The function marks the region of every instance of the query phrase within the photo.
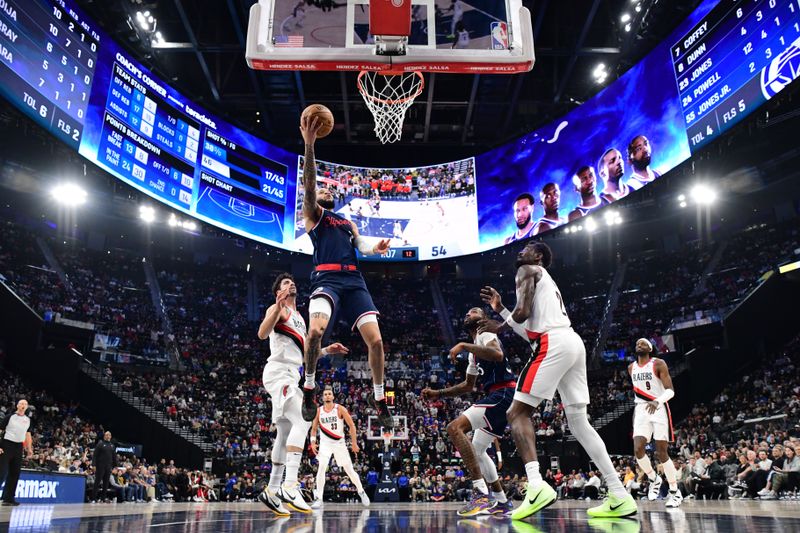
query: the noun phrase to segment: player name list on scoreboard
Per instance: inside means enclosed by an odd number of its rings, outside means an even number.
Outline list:
[[[751,110],[769,98],[769,75],[761,72],[795,46],[800,34],[800,0],[722,0],[697,24],[672,45],[671,54],[690,146],[693,151],[711,140],[740,120]]]
[[[34,117],[68,144],[76,148],[80,143],[95,69],[100,38],[98,33],[74,11],[65,7],[60,0],[0,0],[0,76],[5,94],[10,100],[24,109],[29,107]]]
[[[128,179],[138,184],[169,203],[188,209],[192,202],[195,170],[200,142],[200,123],[168,102],[166,91],[137,69],[128,69],[125,61],[119,61],[114,64],[107,100],[101,137],[98,150],[98,159],[108,165]]]

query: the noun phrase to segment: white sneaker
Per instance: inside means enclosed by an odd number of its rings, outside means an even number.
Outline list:
[[[363,506],[368,507],[369,507],[371,502],[366,493],[366,492],[363,491],[358,493],[360,497]]]
[[[281,486],[277,493],[278,498],[287,504],[290,509],[303,513],[311,513],[311,507],[306,503],[297,487],[290,489],[284,486]]]
[[[766,491],[766,493],[762,495],[760,491],[759,494],[760,499],[765,500],[773,500],[777,499],[777,496],[773,491],[769,490],[771,491]]]
[[[765,487],[757,493],[759,497],[763,497],[768,495],[771,491]]]
[[[670,491],[667,497],[665,506],[668,508],[676,508],[680,506],[683,500],[682,494],[679,490],[674,492]]]
[[[257,500],[264,504],[266,506],[278,517],[286,517],[290,516],[290,512],[283,504],[280,498],[268,488],[266,488],[258,495]]]
[[[662,478],[656,473],[656,479],[650,482],[650,484],[647,497],[649,501],[653,501],[657,499],[660,493],[662,482]]]
[[[317,498],[310,504],[311,509],[316,510],[320,509],[323,505],[323,500],[319,498]]]

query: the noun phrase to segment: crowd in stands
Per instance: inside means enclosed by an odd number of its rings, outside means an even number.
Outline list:
[[[342,198],[347,197],[370,198],[377,193],[383,198],[397,200],[422,200],[436,198],[445,198],[470,195],[475,193],[474,163],[472,159],[468,159],[435,166],[403,169],[391,168],[362,168],[317,161],[317,175],[325,179],[327,184],[335,187]]]
[[[167,492],[178,498],[238,500],[250,498],[267,472],[274,429],[270,422],[271,404],[261,385],[261,372],[267,356],[266,343],[256,340],[256,323],[248,317],[248,303],[255,297],[260,314],[273,301],[267,290],[275,271],[254,278],[243,270],[221,265],[201,265],[179,258],[155,258],[155,270],[182,364],[181,370],[156,369],[142,373],[119,365],[108,371],[128,391],[215,444],[217,456],[229,473],[215,492],[211,480],[197,483],[199,473],[182,472],[134,461],[119,465],[118,475],[143,481],[145,489],[131,489],[122,494],[158,498]],[[447,437],[445,428],[474,398],[458,398],[426,404],[418,395],[423,387],[443,388],[463,379],[463,363],[452,365],[428,281],[376,277],[367,280],[377,307],[383,311],[381,326],[386,348],[386,384],[399,414],[407,418],[408,440],[395,442],[402,460],[393,462],[393,475],[408,498],[438,501],[465,498],[461,459]],[[0,245],[1,274],[41,313],[47,308],[69,317],[111,325],[132,348],[164,343],[139,258],[124,252],[102,253],[49,241],[73,288],[67,290],[45,260],[33,233],[6,221]],[[719,424],[741,424],[740,417],[774,413],[778,404],[796,418],[798,408],[797,345],[785,361],[727,394],[713,406],[698,406],[679,432],[678,446],[685,457],[685,471],[700,471],[700,463],[712,464],[724,450],[727,461],[747,459],[747,450],[775,455],[778,443],[787,449],[787,435],[767,427],[742,436],[745,444],[719,442]],[[669,324],[669,316],[683,312],[714,248],[691,245],[672,253],[630,259],[610,342],[624,347],[628,338],[658,333]],[[318,375],[321,384],[332,386],[339,402],[350,410],[359,429],[357,438],[363,451],[356,459],[356,470],[373,487],[384,442],[366,438],[371,381],[363,342],[348,324],[339,324],[331,341],[342,342],[353,350],[346,358],[323,360]],[[574,326],[592,351],[599,317],[608,296],[614,271],[600,271],[589,276],[583,267],[556,269],[553,275],[561,287]],[[62,422],[71,424],[72,434],[61,428],[62,443],[38,448],[38,461],[91,474],[90,449],[100,429],[78,420],[74,406],[54,406]],[[590,417],[597,418],[615,406],[631,402],[624,362],[592,372]],[[484,283],[443,277],[438,280],[457,341],[466,338],[460,323],[467,308],[479,304],[478,292]],[[730,247],[759,246],[762,263],[772,265],[779,255],[796,248],[797,229],[779,226],[779,236],[763,241],[744,234],[735,236]],[[561,439],[569,434],[558,398],[541,406],[534,416],[539,439]],[[595,497],[596,474],[550,472],[548,477],[565,497]],[[510,333],[502,338],[513,370],[518,371],[527,358],[530,347]],[[346,498],[352,491],[344,473],[332,466],[326,486],[329,498]],[[506,278],[492,280],[509,306],[515,301],[511,271]],[[646,487],[630,461],[620,461],[620,475],[635,475],[628,483],[632,491]],[[302,471],[307,489],[314,484],[309,476],[316,468],[315,459],[306,455]],[[749,495],[766,488],[746,475],[741,478]],[[301,312],[308,299],[308,282],[297,280]],[[774,379],[795,393],[774,398]],[[716,299],[723,299],[723,289],[709,276],[707,282]],[[682,487],[690,494],[705,486],[686,478]],[[524,479],[508,477],[512,493],[521,491]],[[726,411],[727,405],[748,406],[740,413]],[[158,488],[160,476],[176,476],[169,482]],[[53,278],[44,291],[39,275]],[[723,269],[729,259],[726,250],[719,265]],[[777,371],[787,363],[793,372]],[[784,484],[772,475],[780,490]]]

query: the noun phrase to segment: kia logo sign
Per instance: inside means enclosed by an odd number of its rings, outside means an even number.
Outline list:
[[[377,492],[380,494],[390,494],[394,492],[395,492],[396,488],[392,487],[390,488],[379,488]]]

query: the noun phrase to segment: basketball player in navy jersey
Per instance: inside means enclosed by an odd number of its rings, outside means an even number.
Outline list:
[[[580,168],[572,178],[573,184],[581,199],[580,204],[576,206],[574,210],[569,213],[568,220],[571,222],[588,214],[595,209],[602,205],[601,199],[596,195],[596,176],[593,168],[587,165]]]
[[[314,246],[313,261],[315,267],[312,273],[308,334],[305,345],[305,382],[303,388],[303,419],[311,422],[317,414],[315,373],[323,336],[334,314],[351,324],[353,330],[358,329],[368,349],[368,357],[373,379],[374,402],[379,424],[387,429],[395,426],[386,402],[384,390],[384,356],[383,343],[377,319],[378,312],[359,270],[356,249],[365,255],[385,254],[389,249],[389,240],[385,239],[372,246],[361,236],[355,224],[332,211],[334,204],[332,192],[326,188],[317,189],[314,146],[321,124],[316,117],[310,119],[303,117],[300,128],[305,144],[305,155],[303,171],[304,198],[303,209],[305,228]]]
[[[533,235],[538,235],[563,224],[565,222],[559,216],[558,212],[560,203],[560,187],[556,184],[551,182],[544,185],[540,193],[540,201],[545,213],[534,226]]]
[[[534,203],[534,199],[532,195],[528,193],[521,193],[515,200],[513,206],[513,212],[515,221],[517,228],[513,234],[505,239],[504,244],[508,244],[515,241],[527,239],[532,236],[534,227],[533,216],[535,207]]]
[[[623,158],[621,152],[615,148],[611,148],[605,152],[598,162],[598,169],[600,174],[604,181],[605,186],[601,196],[601,200],[603,204],[609,204],[628,195],[632,191],[623,181],[625,171]]]
[[[642,134],[633,138],[628,147],[628,162],[632,165],[633,171],[627,182],[628,186],[633,190],[638,190],[661,176],[659,172],[655,171],[650,168],[652,152],[651,144],[648,138]]]
[[[422,396],[427,400],[471,394],[477,384],[483,391],[481,398],[447,426],[448,435],[460,453],[473,482],[473,495],[470,501],[457,513],[461,516],[509,514],[514,509],[502,488],[497,470],[487,451],[497,438],[503,435],[507,425],[506,412],[513,401],[516,379],[510,368],[497,335],[489,332],[478,333],[478,324],[487,318],[482,308],[475,307],[467,312],[463,324],[474,343],[459,343],[450,350],[450,357],[454,362],[458,354],[467,351],[469,356],[465,382],[441,390],[423,389]],[[466,435],[473,430],[473,437],[471,442]]]

